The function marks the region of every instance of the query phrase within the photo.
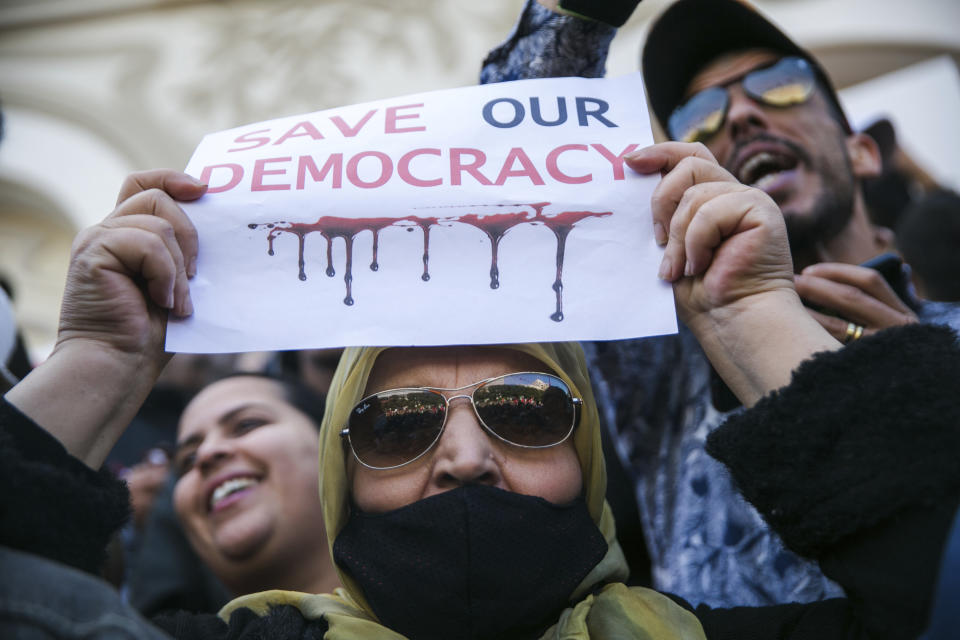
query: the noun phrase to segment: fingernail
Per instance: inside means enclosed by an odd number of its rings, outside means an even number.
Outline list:
[[[165,303],[165,308],[170,309],[174,309],[174,294],[172,290],[168,292]]]
[[[183,304],[183,311],[182,316],[185,317],[192,315],[194,311],[191,298],[190,298],[189,293],[185,298]]]
[[[656,243],[660,246],[664,246],[667,242],[668,238],[665,230],[663,226],[659,221],[654,221],[654,230]]]
[[[685,264],[684,273],[685,276],[692,276],[694,273],[694,266],[692,262],[688,259]]]
[[[671,261],[668,257],[664,257],[661,263],[658,273],[658,278],[664,280],[669,280],[671,275],[672,267]]]
[[[207,184],[196,178],[188,175],[190,179],[196,186],[201,187],[205,187],[208,185]]]
[[[196,265],[197,261],[196,257],[192,257],[189,261],[187,270],[187,274],[188,278],[193,278],[196,274],[196,269],[197,269]]]

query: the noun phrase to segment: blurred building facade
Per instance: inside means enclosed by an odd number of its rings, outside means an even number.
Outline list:
[[[71,241],[79,230],[100,220],[113,208],[115,195],[125,174],[155,167],[183,168],[202,134],[270,118],[409,93],[474,84],[484,53],[507,36],[523,0],[489,0],[473,3],[427,0],[0,0],[0,99],[6,131],[0,149],[0,274],[14,286],[17,315],[35,358],[43,358],[51,346]],[[942,55],[960,65],[960,3],[955,0],[919,0],[908,5],[890,0],[767,0],[754,3],[821,58],[841,89]],[[644,0],[614,43],[607,71],[612,76],[634,71],[647,22],[670,0]]]

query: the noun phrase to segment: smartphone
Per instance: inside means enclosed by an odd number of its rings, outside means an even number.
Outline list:
[[[893,253],[883,253],[859,265],[876,270],[886,281],[898,297],[912,310],[917,311],[916,298],[910,292],[908,277],[901,258]],[[838,315],[834,310],[813,304],[808,301],[804,301],[805,306],[824,314],[834,316]]]
[[[901,258],[893,253],[883,253],[861,264],[861,265],[878,271],[884,278],[900,299],[912,309],[916,310],[915,299],[911,293],[907,274]]]

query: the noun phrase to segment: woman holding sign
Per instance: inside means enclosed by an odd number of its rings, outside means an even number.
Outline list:
[[[728,465],[746,494],[794,548],[819,560],[855,598],[804,605],[724,611],[685,607],[654,591],[622,585],[626,569],[607,504],[597,413],[580,349],[571,343],[401,349],[355,348],[347,351],[336,374],[321,431],[321,497],[332,556],[344,587],[328,596],[274,590],[237,599],[221,612],[223,621],[180,615],[161,622],[175,637],[500,638],[907,637],[921,632],[940,548],[958,499],[958,487],[937,464],[918,464],[909,472],[919,491],[891,496],[880,479],[897,473],[883,456],[866,456],[852,472],[845,464],[869,436],[875,449],[918,458],[955,447],[959,409],[937,382],[960,374],[954,336],[944,329],[912,328],[863,340],[844,350],[804,312],[794,289],[782,217],[767,195],[739,184],[699,145],[668,143],[635,153],[627,163],[639,173],[666,173],[653,199],[654,227],[666,248],[660,276],[674,282],[678,308],[730,386],[751,409],[712,435],[712,451]],[[204,188],[180,173],[158,172],[134,178],[112,217],[77,242],[56,351],[50,360],[8,394],[0,417],[14,436],[3,446],[7,475],[46,464],[82,466],[66,452],[95,469],[163,365],[162,343],[164,310],[190,314],[188,283],[197,249],[193,228],[174,202],[199,197]],[[898,343],[923,354],[923,369],[911,373],[909,384],[873,399],[870,407],[845,383],[855,373],[863,381],[875,368],[908,361]],[[116,505],[93,471],[77,469],[76,499]],[[938,407],[930,428],[892,422],[914,403]],[[2,544],[48,556],[51,550],[17,541],[4,524]],[[878,552],[882,557],[886,589],[872,579]],[[933,486],[943,495],[934,507],[925,498]],[[814,352],[825,352],[800,367],[790,385],[791,372]],[[85,566],[94,566],[98,550],[87,550]],[[59,513],[46,512],[44,518],[56,524]],[[80,366],[96,375],[75,376]]]

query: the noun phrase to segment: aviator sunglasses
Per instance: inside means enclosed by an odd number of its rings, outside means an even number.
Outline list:
[[[502,441],[518,447],[534,449],[552,447],[565,441],[574,430],[581,400],[573,396],[569,387],[563,380],[551,374],[532,372],[517,372],[490,378],[457,388],[421,387],[384,390],[365,397],[351,410],[346,427],[339,434],[347,439],[355,457],[364,466],[374,469],[393,469],[415,461],[429,451],[440,438],[452,403],[456,399],[469,399],[480,424],[493,436]],[[475,387],[472,393],[446,397],[442,392],[459,392]]]
[[[791,56],[781,59],[771,66],[753,70],[744,75],[739,81],[746,95],[763,104],[776,107],[785,107],[805,103],[812,95],[816,81],[815,72],[810,62],[802,58]],[[708,88],[695,94],[671,113],[668,122],[668,133],[673,140],[688,142],[700,141],[717,132],[724,123],[730,102],[727,84]]]

